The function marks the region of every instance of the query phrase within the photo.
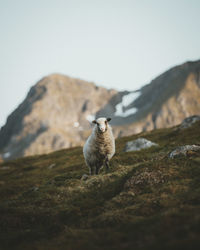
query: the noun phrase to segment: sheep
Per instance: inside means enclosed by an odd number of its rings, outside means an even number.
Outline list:
[[[104,166],[105,165],[107,172],[109,169],[109,161],[113,156],[115,153],[115,140],[113,135],[111,126],[107,123],[112,119],[110,118],[106,118],[102,117],[92,121],[95,125],[91,134],[88,138],[83,148],[83,153],[85,160],[86,164],[89,168],[89,171],[90,175],[96,174],[98,175],[100,168]]]

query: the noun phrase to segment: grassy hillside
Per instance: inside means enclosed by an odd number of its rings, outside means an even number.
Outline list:
[[[81,181],[82,174],[89,173],[83,159],[82,151],[80,147],[59,151],[46,155],[24,158],[0,164],[0,249],[7,249],[112,249],[199,249],[200,245],[200,152],[189,152],[187,156],[172,159],[168,157],[169,152],[181,145],[192,144],[200,144],[200,123],[196,122],[193,127],[183,130],[175,128],[158,130],[128,137],[121,138],[116,141],[117,151],[111,163],[111,170],[106,174],[103,169],[99,176],[93,176]],[[159,144],[159,146],[137,152],[123,152],[124,143],[142,136]]]

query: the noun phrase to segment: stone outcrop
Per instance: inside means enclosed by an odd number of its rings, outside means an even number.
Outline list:
[[[200,116],[194,115],[195,116],[191,116],[184,119],[183,121],[180,125],[180,129],[184,129],[192,126],[195,122],[200,121]]]
[[[191,152],[195,152],[200,151],[200,146],[196,145],[186,145],[178,147],[172,151],[169,155],[169,158],[174,159],[172,158],[176,158],[182,156],[188,156],[186,155],[193,153]]]
[[[142,150],[140,149],[145,149],[149,148],[153,146],[157,146],[159,145],[155,143],[148,140],[144,138],[140,138],[136,139],[137,140],[127,142],[124,149],[124,152],[137,151]]]

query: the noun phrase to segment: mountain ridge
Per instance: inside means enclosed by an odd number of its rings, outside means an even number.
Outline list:
[[[33,154],[49,152],[62,147],[68,147],[80,144],[83,132],[91,127],[87,119],[91,119],[92,114],[96,112],[110,97],[117,93],[115,90],[108,90],[102,87],[95,86],[94,84],[78,79],[70,78],[63,75],[53,74],[43,78],[35,85],[31,88],[26,98],[10,116],[8,117],[6,125],[1,128],[0,133],[1,142],[0,145],[0,150],[7,148],[3,151],[9,152],[13,157],[27,155],[26,151],[29,150]],[[80,122],[82,127],[76,128],[76,124],[79,124]],[[80,116],[80,112],[84,114],[84,118]],[[87,98],[89,94],[92,98]],[[77,134],[77,129],[79,133]],[[35,142],[37,142],[35,147]]]
[[[134,104],[138,109],[138,113],[134,114],[132,118],[133,119],[129,118],[131,126],[126,126],[126,133],[121,133],[124,135],[130,134],[129,130],[135,130],[136,133],[143,131],[150,130],[158,128],[174,126],[180,123],[185,118],[196,114],[200,114],[200,60],[194,62],[188,62],[170,69],[151,81],[151,83],[140,88],[141,94],[130,106],[131,108]],[[136,129],[133,129],[135,125]]]
[[[8,118],[6,124],[0,130],[0,152],[4,160],[11,159],[22,156],[47,153],[56,150],[68,147],[83,145],[91,129],[91,122],[95,117],[104,116],[108,116],[112,118],[111,124],[113,127],[115,137],[124,136],[159,128],[174,126],[182,122],[183,119],[189,116],[200,114],[200,60],[193,62],[187,62],[172,68],[157,77],[137,91],[119,91],[97,86],[93,83],[59,74],[52,74],[43,78],[31,88],[25,99],[18,107]]]

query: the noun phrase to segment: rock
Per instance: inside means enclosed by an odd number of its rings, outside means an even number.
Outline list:
[[[34,186],[28,190],[30,191],[28,192],[35,192],[39,190],[39,187],[35,186]]]
[[[155,143],[148,140],[144,138],[140,138],[136,139],[137,140],[127,142],[124,149],[124,152],[136,151],[140,151],[138,150],[149,148],[153,146],[157,146],[159,145]]]
[[[90,177],[86,174],[84,174],[81,178],[81,180],[85,181]]]
[[[192,126],[195,122],[200,121],[200,116],[196,115],[192,116],[191,116],[184,119],[180,126],[181,129],[184,129]]]
[[[195,152],[200,150],[200,146],[196,145],[184,145],[186,146],[182,146],[178,147],[169,154],[169,158],[174,159],[172,158],[180,157],[182,155],[187,156],[187,154],[191,151]]]
[[[48,169],[52,169],[53,168],[57,165],[54,163],[55,164],[51,164],[48,168]]]

